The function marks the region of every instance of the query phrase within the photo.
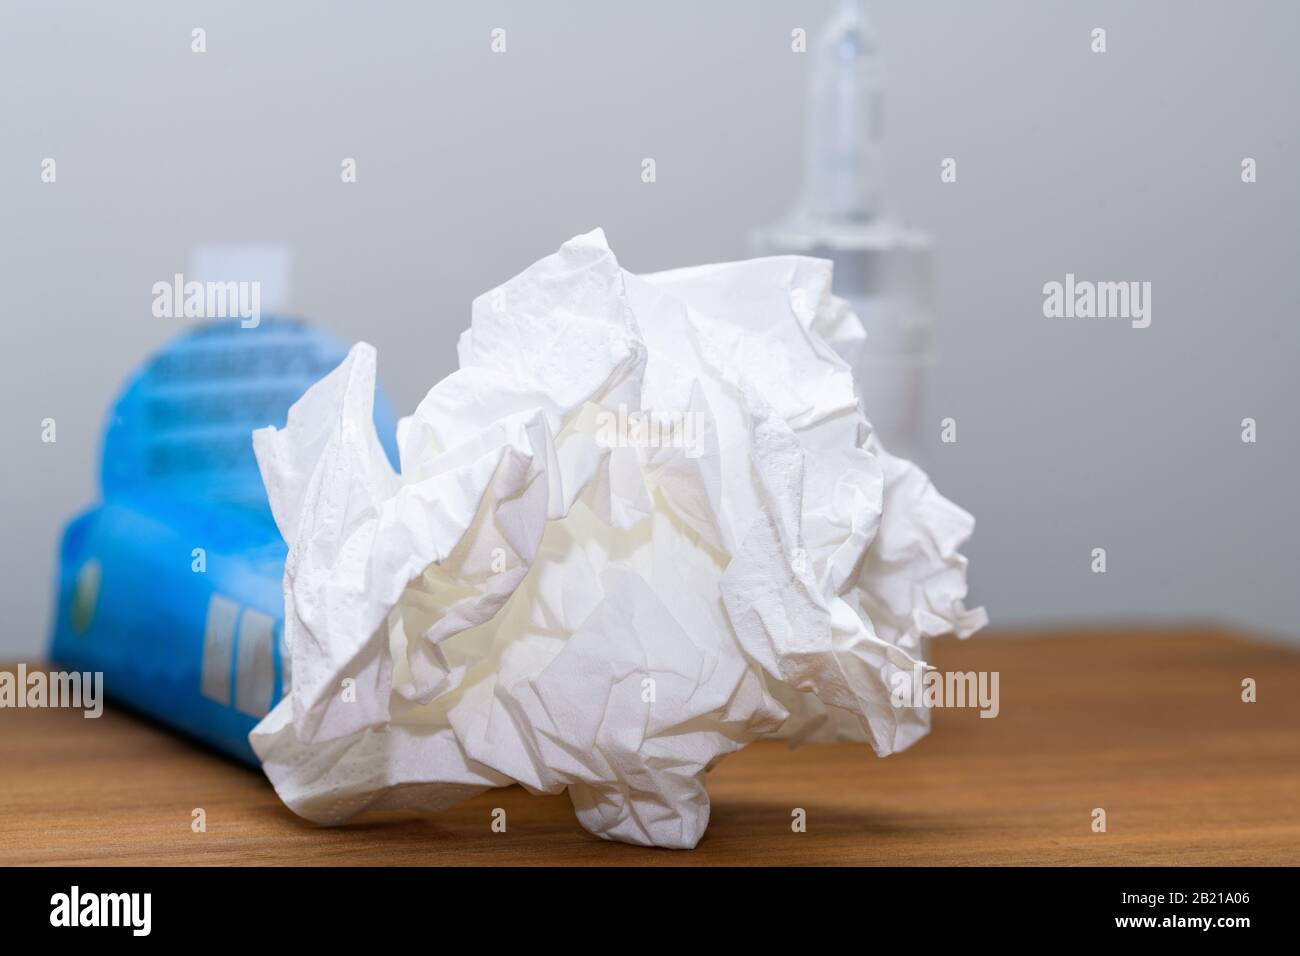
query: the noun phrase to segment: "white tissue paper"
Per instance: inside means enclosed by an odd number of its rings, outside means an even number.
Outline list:
[[[939,495],[921,469],[884,451],[859,407],[845,354],[862,344],[862,324],[831,290],[831,263],[802,257],[769,258],[637,276],[622,270],[599,230],[578,237],[473,303],[471,327],[460,336],[459,370],[437,384],[398,429],[401,474],[394,474],[373,429],[376,350],[363,343],[294,405],[284,429],[263,428],[252,436],[274,515],[289,548],[284,577],[285,642],[291,661],[291,691],[251,733],[251,741],[279,795],[297,814],[333,825],[369,808],[442,809],[489,788],[517,783],[536,793],[568,792],[582,826],[602,838],[662,847],[695,847],[709,820],[705,773],[726,755],[761,737],[865,740],[882,756],[907,747],[928,731],[928,710],[891,704],[891,676],[916,667],[928,636],[972,634],[987,618],[964,607],[966,561],[957,551],[974,528],[971,516]]]

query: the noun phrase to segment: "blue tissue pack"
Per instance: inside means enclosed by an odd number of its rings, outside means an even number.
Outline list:
[[[255,329],[224,321],[198,326],[151,358],[131,377],[109,414],[101,454],[102,503],[73,519],[63,533],[59,556],[55,619],[50,656],[59,667],[103,673],[105,693],[112,699],[248,763],[257,764],[247,734],[289,688],[288,659],[283,646],[282,574],[287,550],[272,516],[252,448],[251,431],[266,425],[284,426],[289,408],[307,388],[342,362],[347,349],[323,332],[295,318],[264,318]],[[391,461],[397,461],[393,407],[380,394],[375,401],[375,426]]]

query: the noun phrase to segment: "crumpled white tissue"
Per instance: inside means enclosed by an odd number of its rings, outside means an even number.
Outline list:
[[[459,339],[459,370],[437,384],[399,428],[400,474],[394,474],[373,429],[376,350],[363,343],[293,406],[285,428],[255,431],[254,446],[276,521],[287,543],[284,639],[291,663],[291,691],[252,732],[250,740],[282,800],[309,820],[335,825],[368,808],[444,808],[489,788],[517,783],[534,792],[568,791],[582,826],[605,839],[687,849],[699,842],[710,816],[704,774],[724,756],[763,736],[867,741],[880,756],[906,748],[929,730],[927,709],[893,706],[891,677],[922,660],[924,638],[949,633],[965,637],[985,623],[984,612],[964,608],[966,560],[957,552],[974,527],[971,516],[938,494],[921,469],[884,451],[855,399],[851,369],[836,351],[861,345],[861,323],[831,291],[831,263],[802,257],[767,258],[638,276],[622,270],[599,229],[575,239],[473,303],[471,327]]]

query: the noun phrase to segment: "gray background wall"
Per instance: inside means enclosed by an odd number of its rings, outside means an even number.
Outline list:
[[[126,372],[186,322],[152,317],[150,285],[182,269],[195,242],[279,238],[295,246],[294,296],[300,312],[379,349],[382,376],[404,411],[455,364],[454,344],[473,298],[578,232],[603,224],[621,261],[636,272],[745,255],[744,232],[779,216],[793,197],[799,173],[804,59],[789,52],[790,29],[820,25],[827,3],[692,2],[332,4],[9,3],[0,17],[0,293],[5,341],[0,357],[1,658],[38,655],[47,634],[57,534],[65,519],[93,500],[101,418]],[[939,363],[928,385],[925,461],[942,490],[976,514],[971,593],[1000,624],[1214,618],[1296,638],[1300,410],[1297,403],[1300,85],[1295,52],[1300,11],[1293,3],[1104,2],[1073,5],[1025,2],[875,4],[874,15],[891,67],[887,111],[891,207],[938,236]],[[1153,326],[1135,331],[1122,321],[1070,322],[1043,318],[1041,286],[1070,270],[1082,278],[1151,280]],[[939,444],[938,420],[957,417],[959,442]],[[1089,573],[1091,548],[1108,548],[1108,574]],[[958,184],[940,184],[939,161],[958,158]],[[489,53],[489,30],[507,28],[508,54]],[[339,183],[342,157],[358,159],[359,183]],[[1089,53],[1089,31],[1107,28],[1109,52]],[[1240,182],[1242,156],[1258,159],[1259,182]],[[40,183],[40,160],[57,158],[58,184]],[[207,29],[208,53],[190,53],[192,27]],[[1244,416],[1259,421],[1257,444],[1239,441]],[[59,442],[40,443],[40,421],[57,419]],[[643,156],[657,159],[658,183],[640,182]]]

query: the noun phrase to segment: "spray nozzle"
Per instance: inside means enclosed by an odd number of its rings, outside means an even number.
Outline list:
[[[810,50],[806,111],[806,141],[803,212],[810,219],[845,222],[862,221],[880,214],[883,179],[882,124],[883,63],[876,37],[861,0],[842,0]]]

